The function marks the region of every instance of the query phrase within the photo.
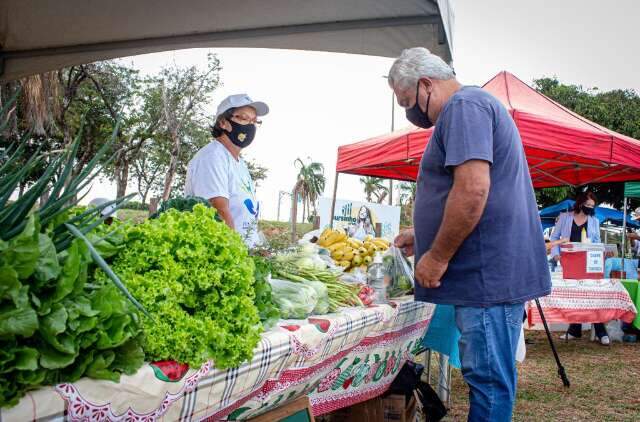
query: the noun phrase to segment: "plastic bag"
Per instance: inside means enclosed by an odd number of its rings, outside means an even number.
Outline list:
[[[303,319],[312,313],[318,302],[318,296],[315,289],[308,285],[298,282],[293,282],[285,280],[271,279],[270,282],[272,289],[272,298],[274,302],[280,310],[282,319]]]
[[[385,283],[387,291],[387,297],[392,298],[408,294],[414,288],[413,270],[411,265],[400,249],[392,245],[384,255],[383,260],[385,275]]]
[[[617,320],[613,320],[606,323],[606,330],[609,337],[611,341],[616,342],[623,342],[624,333],[621,327],[621,321]]]
[[[316,291],[317,297],[317,303],[313,310],[313,314],[320,315],[328,313],[330,305],[327,286],[323,282],[312,280],[307,280],[301,283],[311,287]]]

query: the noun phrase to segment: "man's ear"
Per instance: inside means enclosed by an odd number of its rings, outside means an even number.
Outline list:
[[[433,81],[429,78],[425,77],[421,77],[419,80],[419,81],[426,89],[426,91],[427,93],[432,92],[431,91],[433,87]]]

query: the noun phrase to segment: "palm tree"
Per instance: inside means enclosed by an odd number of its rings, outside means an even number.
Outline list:
[[[416,182],[403,182],[398,185],[399,197],[401,204],[405,205],[414,203],[416,192]]]
[[[371,176],[360,177],[360,181],[364,186],[364,191],[366,196],[367,202],[373,202],[373,198],[374,196],[377,203],[382,203],[388,194],[388,187],[384,186],[382,178],[370,177]]]
[[[413,210],[413,206],[415,201],[416,191],[416,182],[403,182],[398,185],[399,198],[402,211],[402,216],[401,220],[403,221],[405,225],[411,225]]]
[[[294,165],[299,169],[296,182],[294,186],[294,199],[298,194],[301,198],[303,203],[303,212],[302,219],[304,222],[307,212],[311,213],[311,206],[313,206],[314,214],[316,214],[316,205],[318,197],[324,192],[326,181],[324,174],[324,168],[322,164],[318,162],[314,162],[309,158],[309,164],[306,164],[299,158],[294,161]]]

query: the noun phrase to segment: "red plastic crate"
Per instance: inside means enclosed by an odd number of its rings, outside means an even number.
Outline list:
[[[561,262],[563,273],[563,278],[568,279],[604,279],[604,262],[605,246],[602,244],[576,243],[568,243],[561,246]]]

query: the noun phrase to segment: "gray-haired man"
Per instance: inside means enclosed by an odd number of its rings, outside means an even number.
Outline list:
[[[524,302],[550,293],[550,277],[532,184],[521,140],[514,122],[502,104],[487,92],[475,87],[461,85],[450,66],[424,48],[413,48],[404,51],[391,67],[388,80],[408,118],[414,125],[425,128],[435,127],[420,164],[414,213],[414,229],[403,232],[395,240],[396,245],[416,254],[416,300],[455,306],[456,323],[461,332],[460,350],[463,375],[470,388],[469,421],[511,421],[517,381],[515,354],[521,328]]]

